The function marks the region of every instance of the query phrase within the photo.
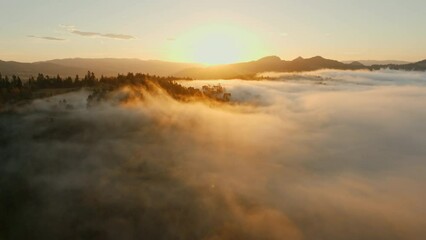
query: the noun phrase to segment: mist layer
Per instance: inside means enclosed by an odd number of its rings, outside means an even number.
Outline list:
[[[144,100],[124,104],[109,100],[87,109],[87,92],[81,91],[39,100],[0,115],[0,227],[0,238],[9,239],[286,239],[422,239],[426,232],[426,191],[424,187],[426,180],[426,74],[394,71],[365,72],[343,71],[321,71],[313,73],[274,74],[274,81],[191,81],[181,83],[197,87],[207,84],[221,84],[232,94],[231,103],[179,102],[164,94],[146,94]]]

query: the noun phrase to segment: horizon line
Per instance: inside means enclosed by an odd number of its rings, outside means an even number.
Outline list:
[[[30,61],[8,60],[0,58],[0,61],[7,62],[11,62],[31,64],[35,63],[48,62],[58,60],[75,60],[79,59],[84,60],[107,60],[105,59],[114,60],[128,60],[151,61],[155,61],[171,63],[194,64],[202,65],[207,66],[216,66],[234,64],[252,62],[260,60],[264,58],[271,57],[277,57],[282,60],[287,61],[292,61],[298,58],[307,59],[318,57],[321,57],[325,59],[333,60],[338,61],[343,63],[347,62],[376,61],[386,62],[387,61],[392,61],[410,63],[414,63],[425,60],[426,58],[418,60],[411,61],[407,60],[395,59],[368,59],[346,60],[342,60],[325,57],[319,55],[315,55],[311,57],[305,57],[299,56],[295,58],[289,59],[285,59],[277,55],[268,55],[256,59],[248,60],[244,60],[235,62],[227,63],[209,64],[200,62],[180,61],[169,60],[153,59],[145,59],[134,57],[69,57],[48,59],[42,60]]]

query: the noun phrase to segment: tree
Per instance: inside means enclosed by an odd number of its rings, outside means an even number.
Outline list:
[[[3,81],[2,75],[0,72],[0,88],[4,88],[5,86],[4,79]]]
[[[76,75],[74,81],[74,86],[79,87],[81,87],[81,82],[79,76],[80,75]]]
[[[6,74],[4,81],[4,86],[5,88],[9,88],[10,86],[9,78]]]
[[[35,80],[33,76],[31,76],[28,80],[27,84],[30,90],[31,89],[35,87]]]
[[[86,86],[94,86],[96,81],[96,78],[94,73],[89,71],[88,71],[83,81],[83,85]]]
[[[22,88],[23,86],[22,80],[21,80],[19,76],[18,75],[15,86],[19,88]]]
[[[62,79],[59,74],[57,74],[56,79],[55,78],[54,82],[55,80],[54,87],[58,88],[62,87],[63,81],[62,83]]]
[[[46,83],[45,84],[46,79],[45,79],[44,75],[39,73],[36,79],[36,84],[38,88],[42,88],[45,87]]]
[[[73,87],[73,82],[71,77],[67,77],[62,83],[63,83],[63,87],[67,88],[68,87]]]

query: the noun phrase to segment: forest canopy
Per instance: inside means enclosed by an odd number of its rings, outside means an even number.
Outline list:
[[[152,93],[162,91],[166,93],[175,99],[182,101],[187,101],[193,99],[206,99],[223,102],[229,101],[231,94],[226,91],[221,85],[211,86],[207,85],[199,89],[192,87],[185,87],[178,83],[178,80],[192,80],[188,78],[164,77],[153,75],[138,73],[129,73],[125,75],[120,74],[115,77],[103,77],[97,78],[93,72],[88,71],[86,75],[81,78],[77,74],[74,78],[70,77],[64,78],[58,75],[53,77],[39,73],[36,78],[32,77],[25,81],[21,80],[19,76],[14,75],[10,78],[0,74],[0,106],[4,104],[21,102],[44,97],[48,97],[66,92],[78,90],[84,88],[93,92],[88,98],[88,105],[91,105],[106,98],[109,93],[124,87],[129,87],[134,93],[138,92],[135,96],[143,97],[143,91]]]

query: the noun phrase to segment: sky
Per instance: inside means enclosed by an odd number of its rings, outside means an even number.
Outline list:
[[[327,58],[342,60],[395,60],[418,61],[426,58],[426,29],[423,25],[426,21],[426,1],[420,0],[306,0],[302,1],[288,0],[218,0],[214,1],[196,0],[72,0],[0,0],[0,59],[28,62],[61,58],[81,57],[90,58],[128,58],[151,59],[185,62],[199,62],[212,64],[254,60],[269,55],[276,55],[284,59],[292,59],[299,56],[308,57],[320,55]]]

